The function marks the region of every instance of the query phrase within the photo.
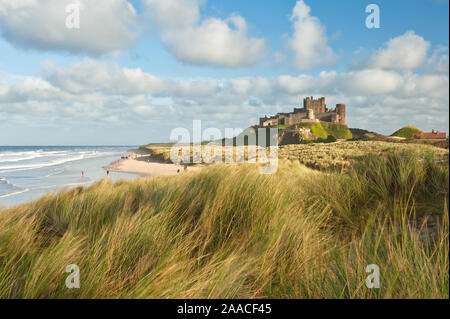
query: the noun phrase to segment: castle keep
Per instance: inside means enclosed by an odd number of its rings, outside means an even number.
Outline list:
[[[260,126],[290,125],[308,122],[318,122],[320,121],[341,124],[346,124],[346,104],[337,104],[335,108],[327,109],[324,96],[318,99],[314,99],[313,97],[306,97],[303,101],[303,108],[294,108],[294,111],[289,113],[279,113],[274,116],[260,118]]]

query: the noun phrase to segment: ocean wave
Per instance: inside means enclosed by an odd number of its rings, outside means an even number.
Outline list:
[[[37,158],[48,157],[58,157],[67,156],[70,154],[66,151],[50,151],[36,150],[38,151],[16,152],[10,152],[0,153],[0,163],[13,162],[27,161],[32,160]]]
[[[0,152],[0,159],[1,157],[10,156],[21,156],[29,154],[36,153],[35,151],[18,152],[9,151],[7,152]]]
[[[11,193],[3,194],[5,195],[0,195],[0,198],[4,198],[16,195],[27,192],[30,190],[27,188],[24,189],[20,190],[21,191],[16,191]]]
[[[5,178],[4,177],[0,177],[0,183],[7,184],[10,182]]]
[[[63,168],[59,170],[53,169],[53,172],[52,172],[45,176],[43,177],[49,177],[59,175],[64,173],[65,171],[65,169]]]
[[[44,167],[47,167],[60,165],[65,163],[84,159],[86,157],[83,155],[79,155],[74,157],[59,159],[51,162],[47,162],[32,164],[13,165],[7,166],[0,166],[0,171],[3,173],[17,171],[36,169]]]
[[[2,191],[0,194],[0,198],[8,197],[11,196],[29,191],[29,188],[21,187],[15,185],[8,180],[4,177],[0,177],[0,185],[5,185],[3,186],[2,187]]]
[[[21,161],[30,160],[37,158],[43,157],[43,155],[39,153],[35,152],[24,152],[20,153],[0,153],[0,163],[11,162],[17,162]]]

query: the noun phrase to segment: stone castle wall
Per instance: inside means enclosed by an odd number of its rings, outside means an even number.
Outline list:
[[[327,111],[326,108],[325,99],[326,98],[322,97],[318,99],[314,99],[313,97],[308,97],[303,100],[304,109],[307,110],[313,110],[315,114],[316,113],[323,113]]]
[[[325,103],[325,98],[314,99],[313,97],[308,97],[303,100],[304,106],[303,108],[294,108],[294,111],[290,113],[278,113],[276,116],[260,118],[260,126],[289,125],[298,124],[304,122],[315,122],[320,121],[341,124],[346,124],[346,104],[337,104],[335,109],[328,110]]]

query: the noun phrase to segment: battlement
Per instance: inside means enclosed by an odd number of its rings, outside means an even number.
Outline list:
[[[260,119],[260,126],[292,125],[307,122],[318,122],[320,121],[341,124],[346,124],[346,104],[337,104],[335,108],[329,109],[326,107],[325,100],[325,96],[315,100],[312,96],[304,98],[303,103],[303,108],[294,108],[292,113],[278,113],[277,115],[270,117],[266,116]]]
[[[325,98],[326,97],[322,97],[318,99],[314,99],[311,95],[311,97],[306,97],[303,101],[303,103],[304,109],[308,110],[312,109],[315,113],[323,113],[327,111],[326,109]]]

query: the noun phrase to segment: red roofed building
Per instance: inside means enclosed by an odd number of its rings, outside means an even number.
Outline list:
[[[437,132],[433,130],[432,132],[427,132],[417,133],[413,134],[413,138],[418,139],[446,139],[446,137],[447,137],[445,132]]]

